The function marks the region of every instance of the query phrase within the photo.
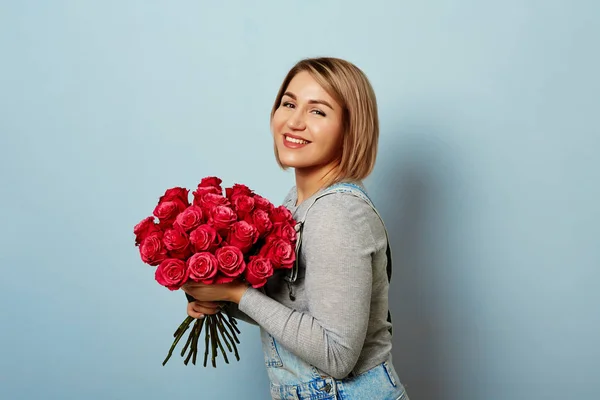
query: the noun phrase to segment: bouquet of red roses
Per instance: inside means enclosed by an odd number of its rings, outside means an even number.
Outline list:
[[[275,207],[270,201],[256,194],[245,185],[237,184],[225,189],[225,196],[221,187],[222,180],[216,177],[205,177],[193,193],[193,201],[189,202],[189,190],[181,187],[169,188],[159,199],[152,216],[145,218],[134,227],[135,242],[143,262],[156,267],[155,276],[156,281],[170,290],[178,290],[189,280],[206,284],[219,284],[242,280],[256,288],[262,287],[278,268],[291,268],[296,260],[295,251],[296,234],[295,223],[290,212],[283,206]],[[181,353],[182,358],[189,347],[189,352],[184,362],[186,366],[191,358],[195,365],[198,348],[198,341],[203,328],[205,333],[204,367],[206,367],[209,347],[212,351],[212,365],[216,368],[217,347],[221,352],[227,364],[228,360],[223,344],[240,359],[235,343],[239,344],[237,322],[226,310],[218,313],[196,320]],[[194,319],[188,316],[174,333],[174,341],[163,364],[167,363],[174,349]]]

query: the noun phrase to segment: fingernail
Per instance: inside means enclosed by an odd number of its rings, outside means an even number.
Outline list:
[[[199,314],[198,319],[201,319],[205,317],[205,315],[203,314]]]

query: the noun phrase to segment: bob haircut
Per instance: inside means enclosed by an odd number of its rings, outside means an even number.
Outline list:
[[[280,106],[282,98],[291,80],[300,72],[308,72],[329,95],[333,97],[342,108],[343,140],[339,164],[335,173],[328,183],[331,184],[343,181],[361,180],[369,176],[375,165],[377,153],[379,134],[379,124],[376,97],[373,89],[366,75],[356,65],[338,58],[323,57],[303,59],[293,66],[286,76],[281,85],[271,111],[271,122],[276,111]],[[282,169],[287,169],[280,160],[276,146],[274,146],[276,160]]]

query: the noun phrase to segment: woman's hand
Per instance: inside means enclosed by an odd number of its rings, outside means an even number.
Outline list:
[[[203,318],[206,315],[211,315],[220,312],[219,303],[213,302],[209,302],[196,301],[188,303],[187,308],[187,312],[190,317],[197,319]]]
[[[199,302],[214,302],[225,301],[239,303],[243,295],[249,286],[242,282],[235,282],[224,284],[207,285],[190,281],[183,285],[182,290]]]

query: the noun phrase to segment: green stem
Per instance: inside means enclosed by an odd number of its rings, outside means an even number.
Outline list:
[[[237,347],[235,344],[235,342],[228,331],[226,329],[221,320],[219,320],[219,325],[218,325],[222,333],[227,336],[233,348],[234,353],[237,360],[238,362],[240,359]],[[229,351],[231,352],[231,348]],[[224,338],[225,340],[225,335]]]
[[[231,330],[231,333],[235,341],[235,342],[239,344],[240,342],[235,333],[235,331],[233,327],[231,325],[222,315],[218,314],[219,318],[220,321],[224,322],[227,327]]]
[[[225,363],[228,364],[229,364],[228,358],[224,349],[222,345],[221,340],[219,336],[218,328],[217,323],[217,319],[215,316],[215,321],[213,329],[214,329],[215,335],[217,342],[217,344],[223,355]],[[224,337],[223,338],[225,341]]]
[[[193,319],[193,317],[189,316],[180,324],[180,325],[176,331],[175,332],[173,336],[176,337],[181,333],[181,329],[182,330],[188,329],[187,328]]]
[[[206,367],[207,363],[208,352],[209,346],[209,326],[207,325],[205,331],[205,346],[204,363],[204,367]],[[208,323],[206,320],[205,324],[209,324]]]
[[[215,325],[212,322],[212,315],[211,317],[211,327],[210,325],[211,331],[211,339],[212,355],[211,359],[213,367],[214,368],[216,368],[217,346],[217,339],[214,330]]]
[[[230,344],[228,338],[232,340],[230,336],[229,336],[222,323],[218,318],[217,320],[217,326],[222,336],[223,340],[223,341],[227,347],[229,352],[232,352],[232,349]]]
[[[166,358],[163,362],[162,365],[164,366],[170,358],[176,346],[185,332],[189,326],[190,322],[191,322],[190,317],[189,317],[184,320],[185,324],[187,321],[187,325],[185,325],[184,329],[178,329],[180,332],[173,342],[173,343],[170,349]]]
[[[193,355],[192,362],[195,366],[196,362],[196,359],[198,351],[198,343],[199,337],[205,324],[205,320],[203,318],[200,322],[199,320],[199,326],[198,333],[195,337],[193,343]]]
[[[237,320],[228,314],[226,314],[229,321],[232,325],[235,330],[238,334],[242,334],[241,333],[237,327]]]
[[[228,348],[229,352],[234,352],[235,356],[238,362],[240,359],[239,354],[236,346],[235,343],[229,333],[225,328],[221,321],[219,321],[217,325],[222,335],[224,341]]]
[[[188,364],[191,357],[194,353],[195,352],[195,348],[194,343],[200,333],[200,332],[202,328],[201,321],[197,319],[192,330],[188,339],[188,343],[190,344],[190,350],[185,360],[184,359],[184,364],[187,365]],[[185,348],[184,347],[184,351],[182,351],[181,355],[183,356],[185,352]],[[187,348],[187,343],[186,346]]]
[[[193,327],[188,336],[188,338],[181,352],[181,356],[183,357],[185,353],[193,338],[193,335],[196,327],[197,321],[196,322]]]

